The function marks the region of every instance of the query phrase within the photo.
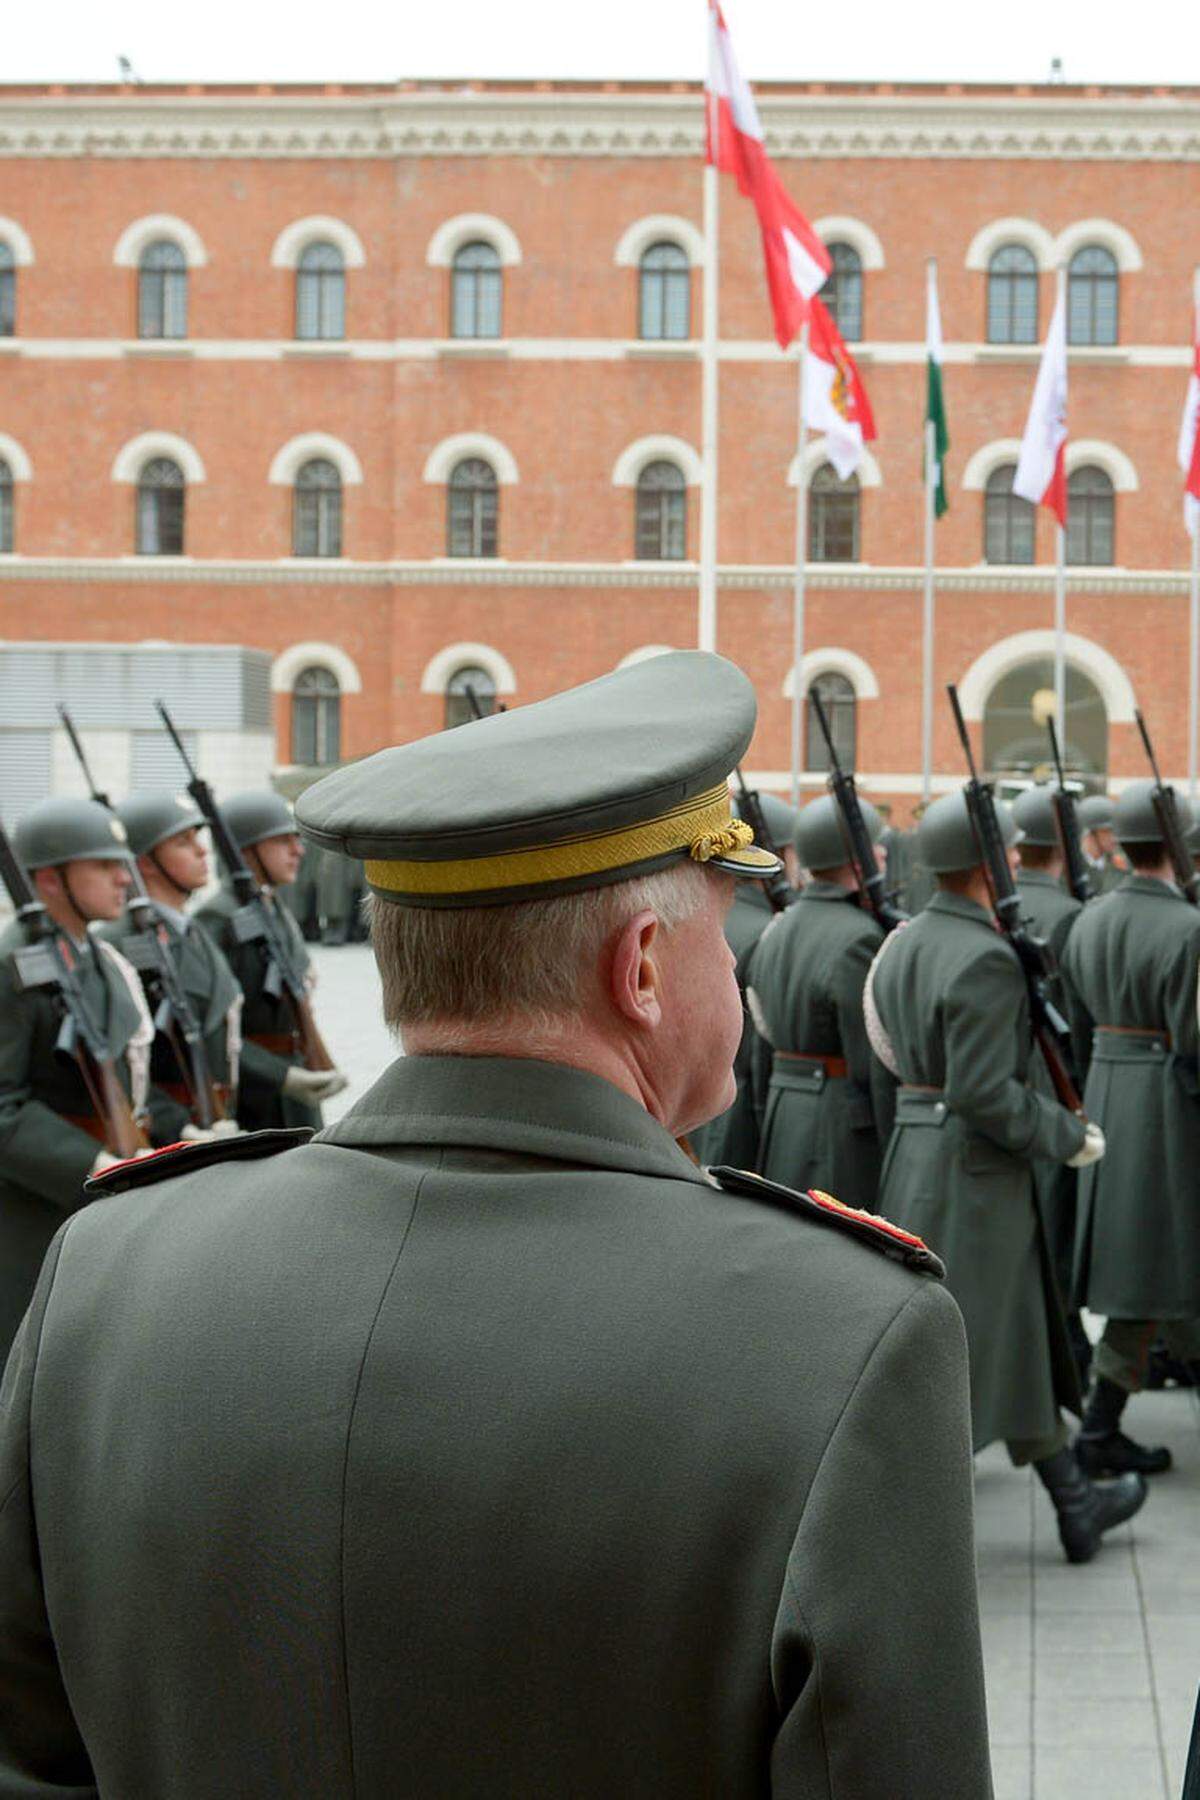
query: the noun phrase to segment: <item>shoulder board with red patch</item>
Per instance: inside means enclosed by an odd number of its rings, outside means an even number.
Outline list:
[[[722,1189],[777,1206],[824,1226],[831,1226],[912,1269],[942,1279],[945,1275],[944,1265],[919,1236],[906,1231],[880,1216],[849,1206],[820,1190],[799,1191],[771,1181],[749,1171],[718,1165],[707,1171]]]
[[[111,1165],[84,1183],[83,1192],[87,1199],[108,1197],[167,1178],[228,1162],[263,1159],[294,1148],[308,1141],[314,1134],[310,1127],[285,1129],[267,1129],[209,1141],[181,1141]]]

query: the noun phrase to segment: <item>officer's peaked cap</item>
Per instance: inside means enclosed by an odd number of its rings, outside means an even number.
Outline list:
[[[918,846],[921,863],[934,874],[966,871],[982,863],[982,855],[968,811],[965,793],[960,791],[940,797],[931,803],[921,818],[918,828]],[[1020,841],[1022,833],[1009,806],[998,799],[995,804],[1001,834],[1006,848]]]
[[[840,809],[831,795],[824,795],[813,800],[801,810],[796,834],[797,848],[803,865],[810,870],[834,869],[849,862],[849,852],[841,821]],[[884,821],[871,802],[860,799],[859,804],[872,844],[878,843],[884,828]]]
[[[127,830],[130,851],[136,856],[145,855],[172,836],[205,823],[203,816],[186,791],[164,791],[133,795],[118,808],[118,815]]]
[[[103,805],[89,798],[52,797],[39,802],[18,823],[14,835],[14,848],[19,859],[28,870],[56,866],[77,859],[129,859],[126,829],[120,819]]]
[[[264,840],[294,834],[298,828],[291,806],[284,797],[268,789],[239,792],[220,804],[220,811],[238,847],[244,849]]]

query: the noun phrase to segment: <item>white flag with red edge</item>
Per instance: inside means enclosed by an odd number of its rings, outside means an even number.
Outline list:
[[[1200,335],[1194,349],[1193,369],[1190,376],[1181,423],[1178,447],[1178,462],[1185,476],[1184,514],[1186,528],[1193,537],[1200,535]]]
[[[818,292],[831,270],[830,255],[803,214],[791,200],[765,150],[762,126],[752,91],[742,77],[718,0],[709,0],[709,72],[706,87],[707,138],[706,161],[722,171],[733,174],[741,193],[755,204],[762,236],[765,266],[777,341],[785,349],[801,330],[810,298]]]
[[[857,368],[827,308],[818,297],[810,302],[810,336],[803,374],[803,416],[809,428],[824,435],[827,454],[840,479],[845,480],[856,471],[862,459],[865,443],[876,438],[876,428],[871,407]]]
[[[1068,384],[1065,304],[1060,294],[1044,346],[1013,485],[1013,492],[1036,505],[1046,505],[1055,515],[1061,527],[1066,525],[1067,505],[1065,462]]]

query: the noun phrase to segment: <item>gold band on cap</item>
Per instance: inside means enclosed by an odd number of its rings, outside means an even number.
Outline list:
[[[365,862],[365,877],[371,886],[386,893],[421,895],[465,894],[552,884],[648,862],[674,851],[687,850],[702,862],[753,842],[751,829],[731,817],[728,790],[723,784],[695,797],[663,816],[628,827],[542,846],[447,861],[382,860]]]

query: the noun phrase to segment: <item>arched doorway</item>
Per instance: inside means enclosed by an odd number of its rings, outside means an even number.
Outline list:
[[[984,763],[990,775],[1031,777],[1051,762],[1046,720],[1054,715],[1054,662],[1049,656],[1026,660],[1007,672],[992,689],[984,706],[983,727]],[[1066,670],[1066,729],[1063,750],[1065,767],[1094,786],[1104,786],[1108,768],[1108,718],[1101,692],[1088,676],[1068,664]]]

